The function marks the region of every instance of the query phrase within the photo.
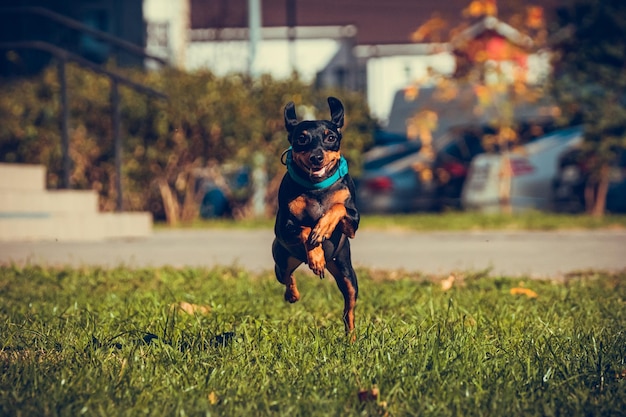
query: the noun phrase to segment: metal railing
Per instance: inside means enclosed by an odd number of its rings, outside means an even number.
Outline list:
[[[116,188],[117,192],[116,211],[122,211],[123,207],[122,170],[122,147],[119,84],[125,85],[137,91],[150,96],[162,99],[168,99],[167,95],[109,70],[78,55],[52,44],[42,41],[18,41],[14,42],[0,42],[0,49],[27,49],[43,51],[49,53],[58,60],[57,68],[60,87],[60,120],[62,159],[62,167],[61,188],[70,188],[70,182],[71,162],[69,150],[69,117],[68,94],[66,71],[67,62],[72,61],[93,71],[108,77],[111,81],[111,90],[110,97],[112,112],[112,125],[115,159]],[[69,18],[39,7],[21,7],[19,8],[0,8],[0,13],[8,12],[13,13],[32,13],[47,17],[73,29],[92,35],[134,54],[146,58],[154,59],[164,64],[168,64],[163,59],[149,55],[142,48],[103,32],[98,31]]]

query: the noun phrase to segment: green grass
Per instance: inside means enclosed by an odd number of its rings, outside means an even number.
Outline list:
[[[597,218],[587,215],[571,215],[541,212],[529,212],[511,215],[503,214],[485,214],[473,212],[447,212],[440,214],[418,214],[387,216],[364,216],[363,221],[364,227],[379,229],[386,229],[395,227],[408,230],[425,231],[507,230],[556,230],[579,229],[605,229],[609,228],[620,229],[626,228],[626,215],[607,215],[601,218]]]
[[[607,215],[601,218],[597,218],[586,215],[573,215],[538,212],[529,212],[512,215],[500,214],[485,214],[474,212],[446,212],[444,213],[422,213],[398,215],[363,215],[360,227],[364,229],[388,229],[397,228],[405,230],[424,231],[456,231],[479,230],[556,230],[579,229],[626,229],[626,215]],[[198,220],[179,226],[183,228],[237,228],[250,229],[269,228],[273,227],[273,219],[249,219],[236,221],[223,219],[214,220]],[[165,224],[158,224],[157,228],[166,228]]]
[[[468,274],[447,292],[439,282],[399,273],[360,271],[360,297],[357,309],[357,338],[350,344],[343,333],[341,296],[331,279],[321,280],[303,272],[298,276],[302,300],[292,306],[282,301],[282,288],[268,271],[254,275],[239,269],[65,269],[7,266],[0,268],[0,415],[23,416],[136,416],[140,415],[169,416],[343,415],[434,416],[561,416],[623,415],[626,408],[626,274],[588,273],[556,282]],[[211,311],[189,315],[174,307],[183,301]],[[537,292],[536,298],[510,293],[517,286]],[[359,391],[380,392],[368,401],[359,401]]]

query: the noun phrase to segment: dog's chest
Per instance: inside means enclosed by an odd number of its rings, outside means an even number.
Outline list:
[[[327,196],[320,196],[303,194],[298,196],[289,203],[289,210],[299,221],[304,222],[308,220],[316,221],[324,215],[328,208],[330,202]]]

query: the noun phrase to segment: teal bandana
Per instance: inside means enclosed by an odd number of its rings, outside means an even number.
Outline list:
[[[292,148],[290,147],[285,151],[286,157],[285,165],[287,166],[287,170],[291,178],[300,185],[308,189],[324,189],[329,187],[349,173],[347,162],[342,155],[340,159],[338,168],[332,176],[318,183],[312,182],[309,178],[305,178],[298,174],[293,167]]]

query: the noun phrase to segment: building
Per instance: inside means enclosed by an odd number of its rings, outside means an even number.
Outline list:
[[[429,84],[435,74],[451,75],[457,71],[459,60],[467,57],[459,51],[476,46],[479,40],[493,49],[505,45],[515,45],[518,51],[524,51],[524,64],[533,67],[529,72],[538,80],[546,71],[547,58],[538,45],[519,41],[529,37],[508,22],[517,22],[518,27],[526,27],[530,17],[542,22],[545,12],[553,10],[564,0],[537,0],[538,6],[521,5],[513,0],[451,0],[446,2],[399,0],[254,0],[182,0],[165,12],[166,0],[144,0],[144,14],[149,27],[170,27],[169,56],[175,56],[178,65],[190,70],[207,68],[221,75],[234,72],[268,73],[276,77],[288,77],[295,71],[305,80],[316,82],[319,87],[337,86],[366,92],[371,111],[382,120],[386,120],[395,91],[411,83]],[[258,44],[250,43],[248,6],[256,1],[260,7]],[[151,49],[148,37],[149,52],[158,53],[157,49]],[[506,67],[504,58],[497,65]]]
[[[49,64],[52,56],[50,52],[26,46],[33,42],[42,42],[50,46],[62,49],[101,65],[114,57],[119,65],[128,66],[143,65],[146,29],[144,23],[142,7],[142,0],[4,0],[0,6],[0,71],[0,75],[19,76],[34,73]],[[98,31],[115,38],[118,45],[122,44],[130,48],[118,48],[114,45],[84,31],[84,27]],[[17,42],[21,44],[21,48],[7,48]],[[46,46],[38,44],[41,48]]]
[[[154,68],[162,65],[156,61],[117,50],[107,43],[32,12],[33,7],[43,7],[122,40],[183,69],[194,70],[205,68],[221,75],[233,72],[267,73],[279,78],[288,77],[295,71],[304,79],[323,87],[341,87],[366,92],[371,111],[382,120],[386,120],[395,91],[411,83],[429,84],[437,74],[449,75],[458,72],[460,62],[469,56],[458,52],[480,45],[496,50],[512,50],[501,46],[513,44],[526,55],[523,64],[541,69],[528,71],[538,77],[545,72],[547,58],[539,46],[518,41],[525,37],[519,27],[528,27],[526,20],[534,15],[536,21],[541,21],[545,11],[552,10],[565,0],[535,0],[540,6],[521,5],[515,0],[452,0],[445,2],[403,0],[147,0],[6,0],[0,7],[0,43],[21,40],[44,40],[99,63],[105,62],[113,57],[122,65],[143,65]],[[0,73],[7,74],[39,69],[49,62],[50,56],[40,51],[21,51],[19,55],[3,53],[0,59]],[[258,5],[257,19],[250,20],[249,5]],[[500,58],[497,65],[502,69],[508,65]],[[511,62],[520,63],[518,54]]]

